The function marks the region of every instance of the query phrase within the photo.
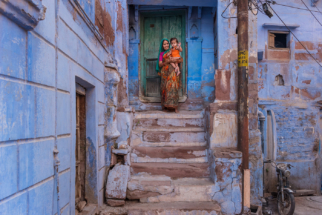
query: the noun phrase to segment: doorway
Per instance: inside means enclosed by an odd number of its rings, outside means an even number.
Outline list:
[[[185,11],[180,10],[176,11],[152,12],[141,12],[141,30],[140,34],[141,40],[140,61],[141,69],[140,83],[141,85],[140,89],[142,90],[141,95],[143,95],[146,102],[161,102],[161,92],[160,88],[161,80],[156,71],[156,65],[158,62],[158,57],[160,43],[163,38],[169,39],[175,37],[178,39],[181,44],[183,51],[180,53],[183,58],[182,75],[182,84],[179,93],[179,101],[182,100],[185,93],[186,85],[186,59],[185,37],[186,39],[185,30]]]
[[[80,212],[84,208],[86,204],[85,193],[86,167],[86,92],[84,88],[77,84],[76,91],[76,139],[75,156],[76,160],[75,167],[76,171],[75,178],[75,208]]]

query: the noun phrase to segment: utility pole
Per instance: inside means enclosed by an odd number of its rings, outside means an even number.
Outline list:
[[[238,30],[238,105],[238,148],[242,153],[242,159],[243,181],[243,205],[250,209],[250,181],[249,158],[249,124],[248,113],[249,115],[248,106],[248,0],[237,0],[237,8]]]

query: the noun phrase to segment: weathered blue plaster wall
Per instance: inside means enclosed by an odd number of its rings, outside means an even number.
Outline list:
[[[289,31],[284,27],[263,27],[263,23],[277,23],[283,25],[275,14],[271,19],[259,13],[258,18],[258,49],[263,51],[263,60],[259,62],[258,83],[260,103],[263,108],[274,111],[276,120],[277,148],[275,156],[278,162],[284,161],[289,162],[296,167],[291,169],[292,175],[290,179],[294,189],[314,189],[317,193],[320,189],[321,174],[317,162],[319,155],[319,134],[321,126],[319,122],[320,112],[320,108],[317,102],[321,100],[321,84],[322,69],[309,55],[305,50],[292,35],[290,35],[289,50],[288,55],[284,55],[277,59],[270,54],[272,50],[268,48],[268,30],[283,31]],[[299,27],[290,29],[319,62],[321,62],[322,52],[322,40],[321,36],[322,29],[309,11],[288,8],[274,4],[273,8],[287,25],[294,24],[300,25]],[[284,4],[296,7],[305,8],[302,2],[289,1],[284,1]],[[282,75],[285,85],[279,86],[275,80],[277,75]],[[305,1],[311,11],[317,9],[311,6],[310,1]],[[314,13],[318,20],[322,20],[322,14]],[[318,2],[316,6],[322,8],[322,2]],[[310,168],[309,174],[305,174],[308,167]]]
[[[92,170],[88,183],[91,188],[91,195],[87,202],[103,204],[105,174],[107,166],[105,156],[106,144],[104,138],[104,120],[105,104],[104,81],[104,63],[112,62],[114,47],[106,47],[102,46],[81,16],[68,0],[57,1],[43,0],[42,4],[47,8],[44,20],[40,21],[35,29],[27,31],[0,13],[0,118],[0,214],[55,214],[57,210],[57,201],[56,184],[54,174],[54,164],[53,149],[57,148],[60,162],[59,171],[59,206],[62,214],[75,214],[75,164],[76,120],[76,93],[75,84],[78,83],[86,88],[87,104],[86,138],[90,140],[88,162]],[[80,1],[91,20],[95,23],[95,0],[89,1]],[[117,5],[112,1],[101,6],[112,14],[110,22],[115,31],[117,17],[113,15]]]

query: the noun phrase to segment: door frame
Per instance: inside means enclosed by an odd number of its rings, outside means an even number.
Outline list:
[[[146,80],[146,74],[144,73],[145,69],[145,62],[143,53],[144,49],[143,44],[142,44],[144,40],[144,18],[147,17],[163,16],[180,15],[182,16],[182,27],[183,25],[182,34],[182,38],[180,38],[182,44],[183,49],[182,54],[183,60],[183,64],[182,69],[183,67],[182,76],[182,96],[179,97],[179,102],[185,102],[187,98],[187,71],[186,62],[187,58],[186,31],[186,10],[181,9],[179,10],[156,11],[146,12],[140,12],[140,39],[141,43],[140,48],[140,55],[139,62],[140,60],[139,85],[140,83],[139,90],[139,98],[141,102],[147,102],[156,103],[161,102],[161,97],[149,97],[145,96]],[[159,55],[158,57],[156,53],[156,56],[158,59]]]

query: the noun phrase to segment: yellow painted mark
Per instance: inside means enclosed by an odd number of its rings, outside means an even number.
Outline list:
[[[246,50],[244,51],[239,51],[238,54],[238,67],[248,67],[248,51]]]

